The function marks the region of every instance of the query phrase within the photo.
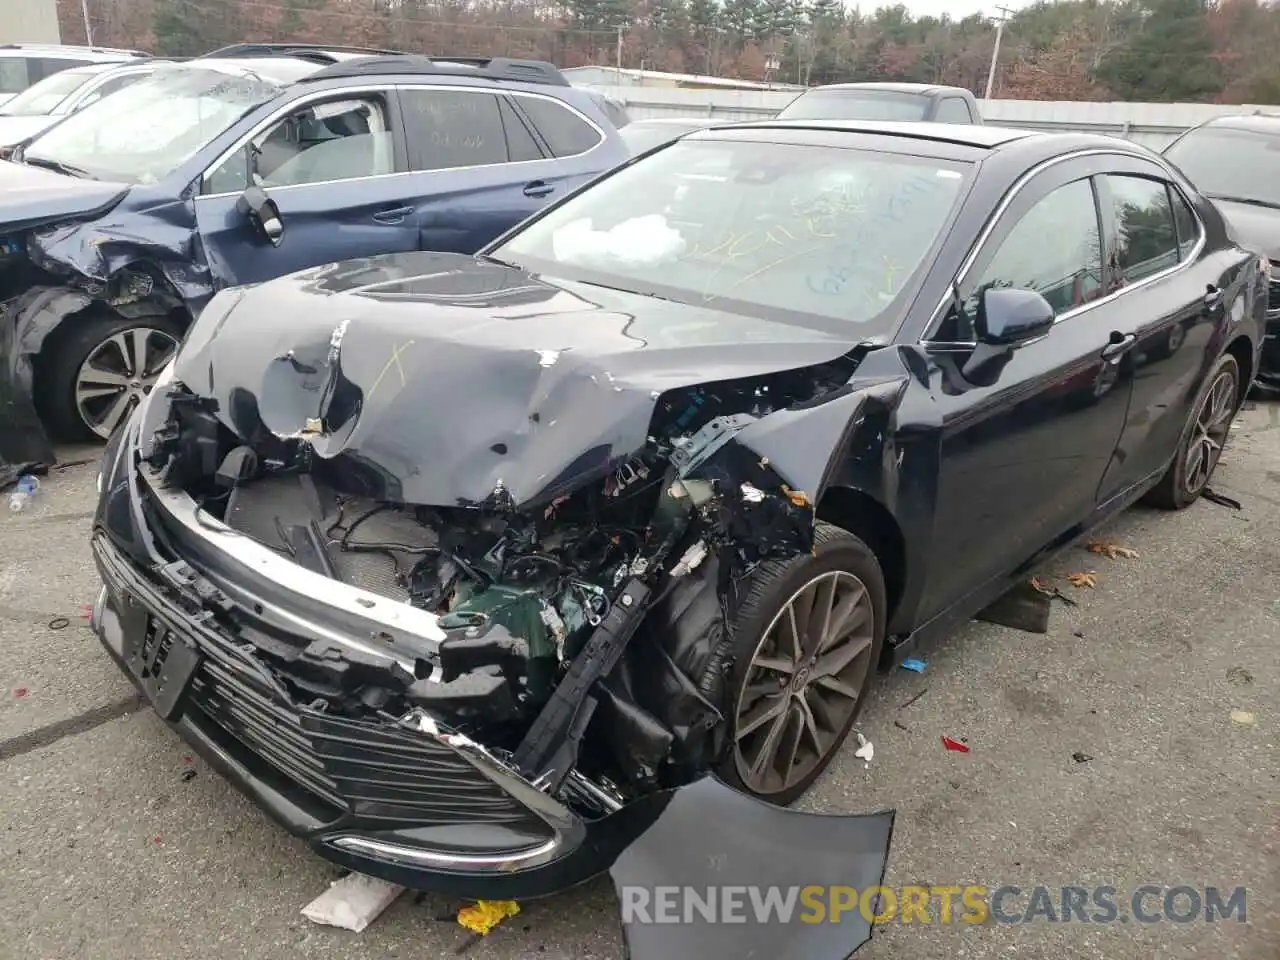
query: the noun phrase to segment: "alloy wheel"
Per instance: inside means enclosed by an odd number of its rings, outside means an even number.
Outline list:
[[[176,352],[178,341],[170,334],[157,328],[137,327],[118,332],[100,343],[92,350],[81,365],[75,381],[75,401],[77,412],[86,426],[99,437],[107,439],[151,390],[160,374]]]
[[[735,712],[735,765],[743,783],[760,796],[781,793],[811,773],[842,737],[856,708],[869,673],[876,621],[871,596],[861,579],[846,571],[832,571],[815,576],[798,589],[768,624],[747,668]]]
[[[1237,393],[1237,378],[1231,369],[1220,371],[1198,409],[1187,451],[1184,468],[1184,486],[1189,494],[1198,495],[1211,477],[1229,433],[1235,412]]]

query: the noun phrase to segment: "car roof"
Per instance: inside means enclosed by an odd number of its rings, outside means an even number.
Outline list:
[[[902,82],[854,82],[823,85],[812,89],[816,91],[828,91],[833,90],[855,92],[862,90],[907,93],[920,95],[942,91],[949,91],[970,92],[962,88],[944,85]]]
[[[727,130],[744,131],[758,130],[762,132],[774,130],[862,133],[900,137],[989,149],[1014,141],[1044,135],[1036,131],[1008,127],[911,121],[880,121],[805,119],[741,122],[706,132],[707,136]]]
[[[138,58],[129,60],[96,62],[66,69],[53,75],[90,76],[117,71],[137,69],[141,66],[168,62],[161,59],[154,60],[150,58]]]
[[[48,44],[22,43],[0,44],[0,56],[15,55],[24,55],[62,59],[76,59],[94,62],[115,62],[146,58],[150,55],[142,51],[106,48]]]
[[[734,124],[742,122],[729,119],[697,117],[655,117],[653,118],[643,118],[632,122],[629,126],[681,126],[702,127],[720,124]]]
[[[1200,126],[1248,130],[1265,133],[1275,133],[1280,134],[1280,116],[1267,114],[1253,114],[1251,115],[1233,115],[1217,117],[1208,121]]]
[[[271,56],[238,58],[229,57],[198,58],[171,64],[170,68],[175,70],[192,69],[205,69],[237,74],[251,73],[281,84],[292,84],[320,70],[325,64],[297,57]]]

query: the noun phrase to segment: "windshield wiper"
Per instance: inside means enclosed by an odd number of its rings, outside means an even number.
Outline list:
[[[24,154],[22,159],[27,165],[40,167],[53,170],[62,174],[83,179],[98,179],[87,171],[75,166],[47,158],[41,157],[34,157]]]
[[[1257,206],[1273,209],[1280,209],[1280,203],[1254,198],[1227,195],[1213,194],[1205,194],[1210,200],[1231,202]]]

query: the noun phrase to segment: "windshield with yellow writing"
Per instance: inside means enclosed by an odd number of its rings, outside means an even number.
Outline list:
[[[493,256],[540,270],[693,304],[755,314],[782,312],[817,315],[872,327],[918,273],[949,218],[967,178],[968,165],[930,158],[839,148],[723,140],[677,142],[589,188],[508,240]],[[892,331],[871,329],[858,332],[866,337]]]

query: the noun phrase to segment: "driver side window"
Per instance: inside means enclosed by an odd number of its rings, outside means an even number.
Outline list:
[[[318,183],[395,173],[393,138],[384,101],[378,96],[312,103],[272,125],[206,175],[203,194],[239,192],[251,184],[266,188]]]
[[[1094,300],[1102,294],[1102,265],[1101,244],[1095,200],[1090,180],[1086,178],[1056,188],[1029,209],[1004,238],[973,284],[960,312],[957,340],[973,340],[973,325],[981,291],[993,287],[1015,287],[1035,290],[1045,297],[1059,315]]]

